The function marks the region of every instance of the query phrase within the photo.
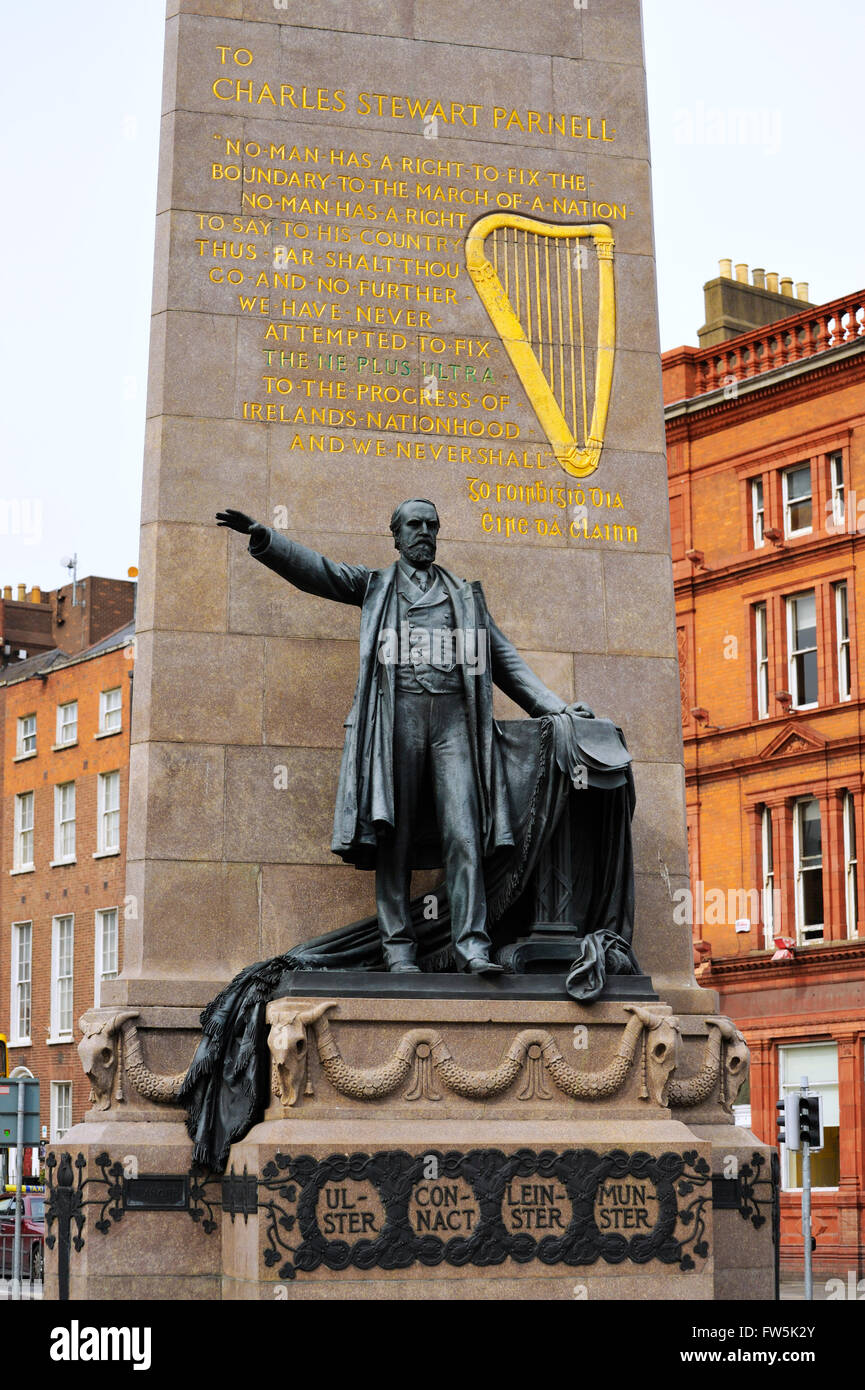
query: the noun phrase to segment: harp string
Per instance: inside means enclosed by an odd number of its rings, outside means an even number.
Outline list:
[[[578,294],[579,331],[581,363],[581,378],[584,438],[588,438],[589,429],[588,424],[586,370],[585,335],[584,330],[584,310],[581,248],[577,248],[580,253],[576,257]]]
[[[565,379],[565,328],[562,323],[562,242],[555,242],[556,262],[556,310],[558,310],[559,334],[559,394],[562,401],[562,414],[566,413],[567,408],[565,402],[567,390]]]
[[[554,396],[556,395],[555,372],[555,359],[553,347],[552,297],[550,271],[550,238],[544,238],[545,268],[545,280],[548,342],[549,346],[549,384]]]
[[[579,265],[580,258],[579,251],[572,255],[570,248],[566,246],[566,253],[568,312],[571,400],[572,430],[575,439],[579,440],[576,389],[576,350],[574,338],[573,283],[573,274],[574,260]]]
[[[528,231],[524,231],[524,268],[525,276],[527,321],[526,328],[528,341],[532,344],[531,309],[531,283],[529,265]]]

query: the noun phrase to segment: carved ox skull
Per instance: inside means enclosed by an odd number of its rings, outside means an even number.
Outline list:
[[[335,1003],[328,1001],[312,1007],[299,1007],[290,1001],[280,1000],[269,1004],[267,1011],[267,1021],[271,1024],[268,1036],[268,1047],[271,1055],[273,1093],[281,1101],[283,1112],[296,1105],[301,1096],[314,1094],[308,1073],[309,1029]]]
[[[106,1110],[110,1108],[116,1078],[118,1082],[116,1099],[122,1099],[122,1072],[118,1077],[118,1066],[122,1044],[122,1025],[128,1020],[138,1017],[138,1011],[127,1011],[119,1012],[97,1009],[85,1014],[78,1022],[83,1035],[77,1049],[84,1072],[91,1084],[90,1101],[97,1110]]]
[[[726,1111],[732,1112],[734,1102],[742,1086],[748,1078],[750,1067],[750,1051],[743,1035],[728,1018],[714,1020],[719,1029],[723,1040],[722,1063],[723,1069],[719,1091],[719,1100]]]
[[[651,1027],[646,1038],[646,1079],[651,1098],[659,1105],[667,1106],[667,1088],[671,1073],[677,1067],[680,1039],[680,1031],[671,1017],[661,1017]]]
[[[679,1056],[680,1030],[674,1017],[638,1007],[626,1005],[625,1009],[641,1020],[644,1026],[643,1039],[643,1074],[642,1093],[644,1098],[650,1099],[660,1106],[668,1106],[667,1089],[671,1074],[676,1068]]]

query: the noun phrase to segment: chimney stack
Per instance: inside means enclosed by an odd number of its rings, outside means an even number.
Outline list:
[[[706,323],[697,331],[700,348],[713,347],[740,335],[780,321],[802,311],[809,303],[809,284],[801,281],[795,287],[791,276],[780,279],[777,272],[768,272],[761,266],[756,266],[750,272],[748,264],[723,258],[718,261],[720,276],[704,284]]]

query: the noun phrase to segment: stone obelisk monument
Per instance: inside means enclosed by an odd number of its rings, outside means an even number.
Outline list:
[[[105,1044],[91,1112],[62,1144],[122,1215],[99,1231],[93,1205],[68,1269],[72,1297],[272,1297],[276,1282],[292,1297],[415,1296],[446,1279],[450,1298],[556,1296],[697,1298],[771,1296],[773,1255],[770,1210],[769,1154],[730,1115],[744,1066],[741,1042],[694,980],[689,927],[674,922],[674,891],[687,886],[684,786],[660,375],[645,83],[639,0],[499,0],[484,6],[432,0],[168,0],[136,658],[124,971],[84,1029]],[[265,1119],[232,1150],[225,1182],[190,1171],[191,1147],[174,1095],[200,1035],[199,1012],[240,969],[375,911],[373,877],[338,862],[328,848],[345,721],[357,674],[358,612],[299,592],[255,564],[213,518],[227,504],[330,557],[380,568],[394,561],[390,509],[406,497],[433,498],[442,521],[438,556],[451,571],[481,581],[495,619],[549,687],[620,724],[634,760],[635,952],[653,987],[644,1001],[603,997],[593,1005],[485,991],[469,998],[355,998],[315,989],[268,1004],[268,1020],[303,1052],[302,1076],[274,1051],[274,1091]],[[520,715],[502,696],[497,717]]]

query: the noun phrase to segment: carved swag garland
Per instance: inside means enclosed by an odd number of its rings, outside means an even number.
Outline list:
[[[85,1036],[78,1048],[92,1087],[91,1100],[97,1108],[107,1108],[123,1096],[123,1078],[142,1096],[158,1104],[186,1104],[194,1161],[214,1172],[223,1171],[231,1144],[242,1138],[263,1115],[273,1090],[285,1112],[312,1092],[307,1069],[309,1047],[314,1039],[325,1076],[339,1093],[358,1100],[374,1100],[392,1093],[412,1076],[404,1099],[438,1100],[437,1084],[467,1098],[482,1099],[503,1093],[523,1077],[518,1099],[548,1099],[547,1078],[564,1094],[586,1102],[616,1095],[637,1060],[640,1070],[640,1097],[662,1106],[689,1107],[708,1101],[717,1089],[719,1102],[728,1112],[748,1070],[749,1052],[742,1036],[726,1018],[708,1019],[709,1033],[700,1070],[690,1078],[676,1078],[681,1032],[674,1016],[635,1006],[624,1006],[631,1015],[610,1065],[598,1072],[578,1071],[567,1064],[552,1035],[545,1030],[523,1030],[516,1035],[497,1066],[487,1070],[461,1067],[437,1028],[407,1030],[389,1059],[375,1068],[355,1068],[345,1062],[326,1014],[338,1004],[329,1000],[312,1007],[285,1000],[270,1004],[270,1038],[265,1037],[265,1009],[269,990],[266,966],[245,970],[235,983],[234,1010],[227,1010],[226,991],[203,1014],[205,1036],[187,1073],[169,1077],[152,1073],[144,1064],[133,1012],[94,1010],[80,1021]],[[222,1055],[224,1072],[217,1070]]]

